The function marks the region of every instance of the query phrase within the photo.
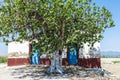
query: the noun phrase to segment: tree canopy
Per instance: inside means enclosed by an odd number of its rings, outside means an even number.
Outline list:
[[[79,48],[85,43],[89,43],[91,45],[95,43],[96,42],[101,40],[103,36],[101,33],[107,28],[114,26],[114,22],[112,18],[112,15],[109,10],[108,10],[104,7],[100,7],[95,4],[92,0],[4,0],[4,2],[0,7],[0,35],[6,43],[10,41],[21,41],[26,40],[31,42],[31,41],[35,40],[39,41],[36,44],[37,48],[40,48],[41,51],[47,51],[52,52],[59,49],[63,49],[65,47],[69,47],[69,46],[74,44],[76,42]]]

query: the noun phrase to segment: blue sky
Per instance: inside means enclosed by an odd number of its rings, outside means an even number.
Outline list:
[[[92,1],[96,2],[97,5],[102,6],[104,5],[112,14],[113,15],[113,19],[115,22],[115,27],[107,29],[106,29],[104,33],[103,32],[104,37],[101,41],[101,51],[120,51],[120,0],[94,0]],[[8,49],[6,45],[5,47],[5,43],[0,42],[0,54],[5,53],[7,53],[7,49]],[[0,2],[2,1],[4,0],[0,0]]]
[[[93,0],[95,1],[97,5],[102,6],[103,5],[111,12],[113,16],[113,20],[115,21],[115,27],[107,29],[106,29],[104,33],[103,32],[104,37],[101,41],[101,50],[104,51],[120,51],[120,0]]]

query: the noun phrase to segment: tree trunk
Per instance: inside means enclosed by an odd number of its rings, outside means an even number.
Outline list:
[[[48,67],[48,72],[51,73],[58,73],[63,74],[64,71],[62,67],[62,56],[60,55],[61,54],[56,51],[53,55],[53,59],[51,59],[51,64],[49,68]],[[59,50],[59,52],[60,52],[60,51]]]

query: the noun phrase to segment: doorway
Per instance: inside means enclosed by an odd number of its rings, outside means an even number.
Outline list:
[[[33,45],[32,48],[32,53],[31,60],[31,64],[40,64],[40,54],[39,50],[35,49]]]
[[[68,63],[71,64],[77,64],[78,62],[78,54],[77,45],[75,45],[74,48],[74,50],[70,50],[70,48],[68,48]]]

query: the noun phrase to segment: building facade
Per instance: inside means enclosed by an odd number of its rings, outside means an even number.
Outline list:
[[[74,48],[74,51],[70,51],[69,49],[64,49],[62,53],[62,65],[67,65],[65,66],[73,65],[77,65],[89,68],[101,68],[100,53],[100,43],[96,42],[92,48],[89,47],[87,43],[85,44],[84,44],[83,48],[80,49]],[[8,66],[13,66],[20,65],[31,64],[31,59],[32,61],[30,54],[32,47],[31,49],[31,44],[29,42],[25,41],[23,43],[17,42],[10,42],[8,45]],[[46,54],[42,54],[39,59],[40,63],[38,64],[50,65],[51,63],[51,62],[48,56],[50,55]]]

